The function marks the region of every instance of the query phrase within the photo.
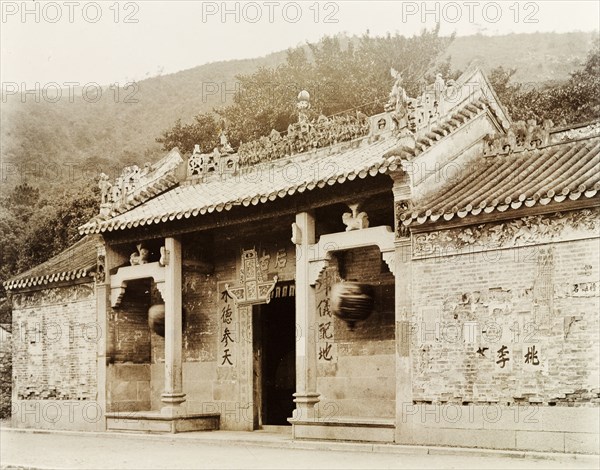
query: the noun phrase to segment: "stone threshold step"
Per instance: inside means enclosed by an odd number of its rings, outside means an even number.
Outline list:
[[[155,433],[174,433],[218,430],[220,426],[220,415],[216,413],[208,414],[184,414],[177,416],[171,416],[163,415],[157,411],[139,411],[137,412],[111,412],[107,413],[106,418],[107,430],[112,431],[130,431]]]

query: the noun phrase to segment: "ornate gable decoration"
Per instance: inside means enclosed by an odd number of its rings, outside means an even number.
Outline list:
[[[274,276],[272,281],[264,280],[256,250],[251,248],[250,250],[244,250],[241,257],[240,280],[239,285],[235,286],[225,285],[225,289],[239,306],[249,305],[270,302],[271,294],[278,280],[278,275]]]
[[[214,148],[213,152],[204,154],[200,150],[200,146],[196,144],[193,152],[188,161],[188,178],[195,179],[203,179],[211,174],[216,174],[220,175],[227,174],[233,174],[237,171],[238,167],[239,158],[232,148],[224,131],[220,133],[220,145]]]
[[[581,139],[592,137],[600,136],[600,121],[590,123],[590,124],[568,129],[556,131],[553,132],[551,137],[553,141],[565,141]]]
[[[415,98],[409,97],[402,85],[403,81],[402,73],[392,68],[391,75],[395,81],[389,96],[388,102],[384,106],[385,111],[390,113],[398,131],[407,130],[413,133],[429,128],[440,120],[451,106],[447,106],[448,101],[456,101],[457,87],[454,80],[444,80],[441,74],[437,74],[435,82],[427,86],[421,95]]]
[[[542,147],[550,143],[550,130],[553,125],[552,120],[545,120],[541,126],[537,125],[536,119],[535,120],[519,121],[513,124],[504,135],[489,135],[484,138],[484,156],[491,156],[504,155],[527,150],[531,150]]]
[[[155,164],[146,163],[142,169],[136,165],[125,167],[119,176],[111,183],[110,178],[107,174],[101,173],[98,185],[101,194],[100,217],[107,217],[120,208],[130,204],[136,204],[155,195],[176,184],[178,178],[175,173],[183,160],[177,149],[173,150]]]

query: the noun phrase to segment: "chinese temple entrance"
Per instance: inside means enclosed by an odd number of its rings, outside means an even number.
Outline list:
[[[263,304],[254,307],[253,323],[254,339],[254,390],[256,407],[255,428],[260,428],[264,425],[289,425],[287,419],[291,417],[294,409],[293,394],[295,390],[295,301],[294,296],[274,297],[269,304]]]

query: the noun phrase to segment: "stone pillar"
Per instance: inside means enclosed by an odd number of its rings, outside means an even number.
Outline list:
[[[186,399],[182,389],[182,261],[181,243],[178,239],[169,237],[164,240],[167,257],[165,276],[164,298],[165,304],[165,387],[160,399],[164,404],[161,410],[161,415],[176,416],[183,411],[181,405]]]
[[[105,417],[108,410],[107,395],[107,368],[109,357],[112,353],[112,349],[110,346],[112,342],[109,336],[109,321],[108,310],[110,307],[110,280],[107,268],[107,252],[103,241],[97,245],[97,262],[95,279],[96,299],[96,319],[100,334],[97,343],[97,403]],[[98,419],[96,429],[98,431],[106,431],[106,419]]]
[[[120,410],[114,409],[110,399],[111,395],[108,391],[113,385],[115,371],[111,366],[114,360],[115,350],[115,325],[110,323],[114,320],[113,310],[111,306],[111,271],[127,262],[128,257],[113,246],[104,242],[97,246],[96,301],[97,320],[103,335],[98,344],[97,357],[98,372],[97,370],[98,403],[105,413]],[[106,429],[106,419],[101,419],[98,430]]]
[[[395,227],[395,288],[396,362],[396,424],[395,441],[401,443],[410,443],[412,438],[410,421],[407,416],[407,411],[412,411],[412,369],[411,346],[412,289],[411,244],[410,231],[403,225],[398,215],[408,210],[411,206],[410,200],[411,194],[408,179],[404,173],[393,175],[394,181],[393,191],[394,197]]]
[[[316,313],[315,296],[315,288],[309,284],[309,251],[315,242],[315,221],[313,212],[303,212],[297,214],[294,230],[293,241],[296,245],[296,279],[295,302],[297,333],[296,350],[296,393],[294,393],[294,401],[296,405],[293,418],[297,420],[309,420],[315,417],[315,405],[319,400],[319,395],[316,391],[317,365],[315,317]]]

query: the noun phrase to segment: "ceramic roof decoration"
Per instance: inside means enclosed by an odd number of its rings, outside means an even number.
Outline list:
[[[328,118],[321,116],[309,122],[305,112],[310,105],[308,93],[299,97],[299,121],[283,136],[275,131],[253,143],[242,144],[237,153],[229,146],[226,136],[222,136],[222,144],[211,153],[203,154],[197,148],[185,163],[173,156],[175,149],[164,160],[170,163],[165,171],[154,170],[161,175],[145,185],[129,188],[125,199],[112,202],[109,210],[80,227],[81,234],[121,230],[229,210],[233,207],[254,205],[350,180],[396,171],[404,161],[412,159],[438,144],[466,124],[483,115],[491,116],[500,132],[509,127],[510,118],[498,101],[485,76],[476,68],[466,72],[456,81],[438,80],[417,98],[408,98],[399,83],[395,83],[396,95],[390,97],[385,113],[369,117],[359,113],[354,116]],[[118,181],[127,180],[127,174]],[[391,100],[397,95],[404,98]]]

